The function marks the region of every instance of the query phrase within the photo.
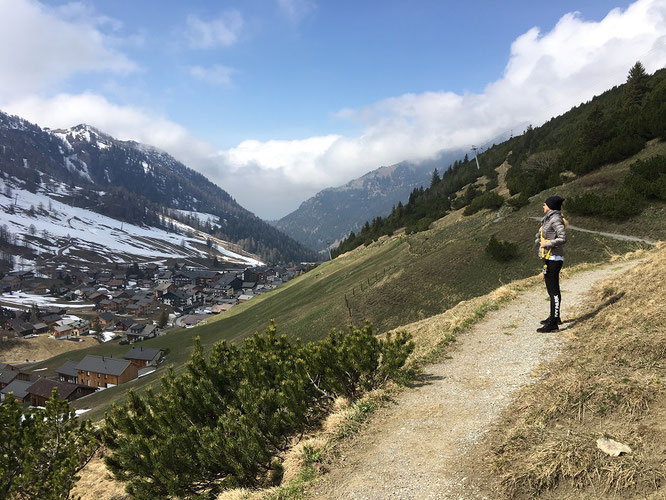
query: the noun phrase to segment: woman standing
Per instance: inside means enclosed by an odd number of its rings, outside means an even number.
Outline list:
[[[537,332],[548,332],[557,331],[560,323],[561,297],[559,281],[559,274],[563,264],[563,246],[566,242],[565,222],[561,213],[561,209],[564,199],[558,196],[551,196],[545,200],[543,207],[544,215],[542,219],[537,241],[539,245],[539,255],[543,262],[543,271],[545,283],[550,299],[550,316],[541,322],[543,326],[537,329]]]

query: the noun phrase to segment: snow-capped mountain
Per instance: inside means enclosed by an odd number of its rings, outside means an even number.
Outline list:
[[[68,205],[65,201],[72,198],[72,190],[80,190],[56,181],[42,182],[33,193],[22,188],[23,183],[8,176],[0,179],[0,243],[13,246],[14,268],[41,270],[59,268],[85,270],[111,266],[116,263],[128,263],[163,262],[169,259],[189,260],[218,258],[219,262],[251,266],[262,264],[258,258],[240,250],[236,246],[165,216],[165,225],[173,224],[173,230],[169,232],[159,228],[125,223],[84,208]],[[215,215],[192,213],[200,219],[215,219]],[[9,257],[6,251],[3,256],[5,260]]]
[[[71,206],[82,207],[114,219],[139,226],[146,225],[164,228],[165,216],[191,221],[179,211],[207,213],[216,218],[217,224],[206,223],[202,219],[198,229],[212,231],[217,238],[237,244],[268,262],[311,260],[315,257],[312,252],[241,207],[229,194],[197,172],[187,167],[168,154],[153,147],[130,141],[118,140],[88,125],[83,124],[67,129],[43,129],[20,118],[0,112],[0,170],[6,174],[5,178],[23,182],[22,189],[35,194],[40,189],[49,189],[51,184],[60,182],[71,188],[62,201]]]

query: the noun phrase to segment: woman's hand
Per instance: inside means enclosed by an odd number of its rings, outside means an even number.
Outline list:
[[[547,246],[547,240],[546,242],[545,240],[540,242],[540,247],[542,248],[546,248]]]

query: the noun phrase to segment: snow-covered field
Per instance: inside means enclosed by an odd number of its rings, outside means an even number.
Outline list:
[[[61,257],[77,251],[93,252],[108,263],[130,262],[139,258],[143,261],[154,261],[169,258],[205,257],[206,252],[197,248],[206,242],[200,233],[189,228],[194,236],[190,237],[179,234],[169,233],[161,229],[127,224],[86,209],[74,207],[57,200],[71,189],[62,183],[42,184],[37,194],[21,189],[14,182],[10,183],[11,197],[6,196],[7,179],[0,178],[0,225],[6,225],[8,230],[13,234],[26,235],[31,247],[39,253],[56,254]],[[226,260],[251,265],[259,265],[259,261],[223,248],[226,242],[215,239]],[[30,239],[31,234],[44,240]],[[210,214],[197,214],[201,217],[207,216],[214,217]],[[26,267],[31,267],[29,262],[25,262]]]
[[[177,210],[177,212],[184,216],[189,216],[195,218],[199,220],[202,225],[208,222],[212,225],[220,225],[220,217],[212,214],[201,212],[182,210]]]
[[[5,303],[22,306],[30,306],[35,305],[41,308],[46,308],[56,306],[69,309],[80,308],[92,308],[94,304],[86,304],[74,302],[58,302],[57,298],[39,295],[19,291],[17,292],[12,292],[2,293],[0,300]],[[78,319],[80,318],[74,317],[72,319]]]

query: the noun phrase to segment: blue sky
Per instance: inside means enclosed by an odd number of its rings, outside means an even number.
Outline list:
[[[0,109],[18,114],[43,126],[64,127],[85,121],[118,137],[157,145],[212,179],[245,206],[264,218],[280,218],[322,188],[344,183],[384,164],[429,158],[441,150],[478,143],[526,123],[538,124],[623,81],[630,66],[639,58],[652,72],[666,63],[665,0],[558,2],[349,1],[293,0],[198,1],[116,0],[112,1],[0,0],[0,64],[4,73],[0,86]]]

